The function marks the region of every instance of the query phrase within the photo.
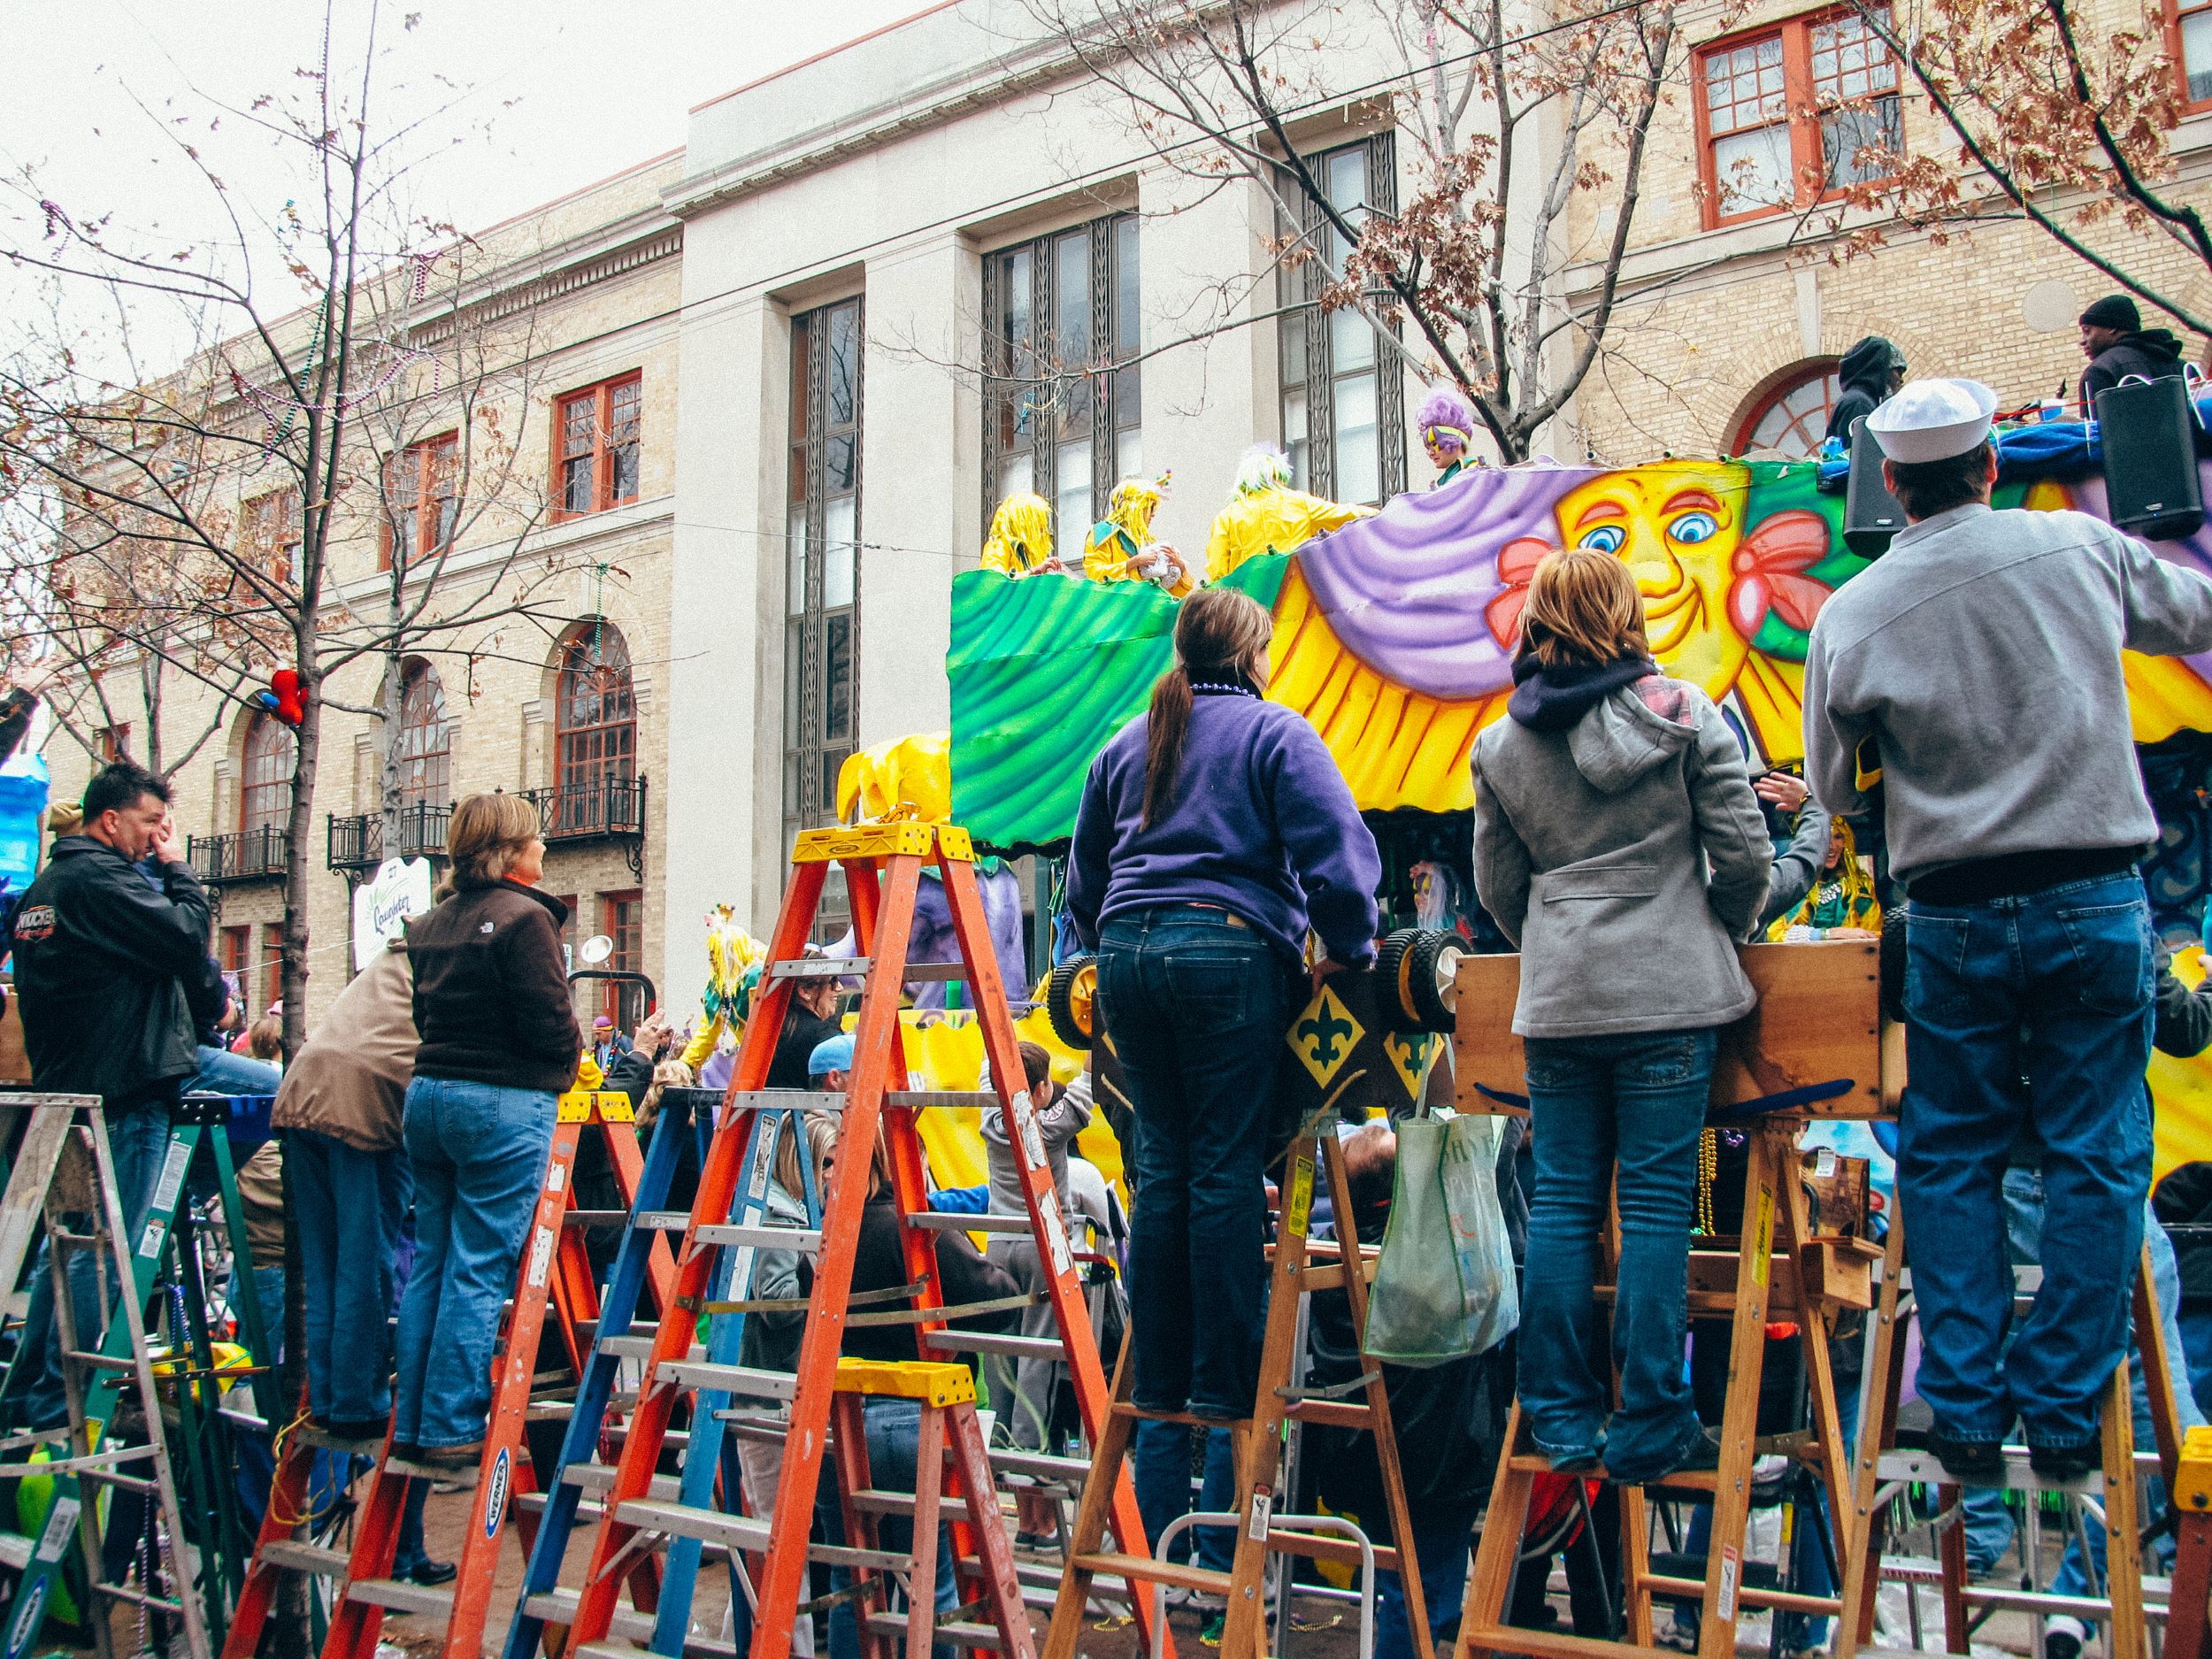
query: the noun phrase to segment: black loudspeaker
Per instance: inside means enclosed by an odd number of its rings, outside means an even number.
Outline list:
[[[1885,553],[1894,535],[1907,526],[1904,510],[1887,488],[1882,475],[1883,453],[1877,441],[1866,429],[1863,417],[1853,422],[1843,538],[1847,548],[1869,560]]]
[[[2185,381],[2177,377],[2151,380],[2131,380],[2101,391],[2095,399],[2110,522],[2129,534],[2154,541],[2189,536],[2204,523],[2204,501],[2195,446],[2196,423]]]

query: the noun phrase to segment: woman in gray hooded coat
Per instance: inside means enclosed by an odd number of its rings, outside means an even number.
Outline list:
[[[1483,905],[1523,953],[1514,1030],[1525,1039],[1536,1179],[1519,1342],[1519,1395],[1535,1444],[1562,1472],[1605,1465],[1614,1479],[1632,1485],[1714,1462],[1716,1448],[1697,1420],[1682,1372],[1686,1267],[1699,1138],[1720,1026],[1750,1011],[1757,999],[1735,955],[1765,906],[1772,851],[1737,739],[1701,688],[1662,676],[1649,658],[1640,597],[1627,567],[1609,552],[1572,549],[1545,559],[1529,587],[1508,718],[1484,731],[1474,749],[1475,875]],[[1621,1406],[1608,1425],[1609,1381],[1591,1363],[1598,1252],[1617,1163],[1621,1245],[1612,1343],[1621,1375]]]

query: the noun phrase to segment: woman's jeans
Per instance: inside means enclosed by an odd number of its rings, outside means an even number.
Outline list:
[[[2143,882],[2131,872],[1966,906],[1909,905],[1905,995],[1909,1077],[1900,1122],[1897,1183],[1923,1344],[1917,1386],[1941,1431],[1968,1440],[2001,1440],[2018,1413],[2032,1446],[2077,1447],[2096,1438],[2100,1393],[2129,1343],[2129,1288],[2137,1270],[2152,1160],[2149,1102],[2142,1082],[2151,1048],[2154,949]],[[2006,1255],[2002,1179],[2024,1117],[2041,1137],[2046,1232],[2055,1240],[2032,1309],[2007,1351],[2014,1284]]]
[[[512,1286],[518,1258],[543,1179],[555,1124],[555,1096],[549,1092],[416,1075],[406,1093],[404,1138],[414,1176],[416,1254],[401,1305],[397,1330],[397,1391],[393,1432],[394,1442],[427,1448],[464,1447],[483,1439],[490,1399],[490,1360],[503,1302]]]
[[[918,1461],[920,1402],[896,1398],[870,1398],[864,1403],[869,1479],[872,1489],[905,1493],[914,1491]],[[933,1587],[933,1607],[940,1621],[960,1606],[949,1527],[941,1524]],[[855,1601],[846,1598],[832,1607],[829,1622],[830,1659],[859,1659],[860,1645]],[[844,1545],[842,1517],[834,1474],[826,1468],[818,1487],[816,1518],[827,1543]],[[879,1524],[879,1546],[888,1552],[910,1551],[912,1542],[912,1519],[886,1517]],[[849,1569],[832,1569],[833,1589],[843,1589],[852,1582]],[[933,1643],[933,1659],[952,1659],[956,1649],[946,1642]]]
[[[391,1412],[391,1315],[396,1251],[405,1224],[414,1184],[407,1154],[396,1147],[371,1154],[318,1131],[287,1131],[286,1149],[303,1275],[310,1411],[319,1422],[382,1423]]]
[[[1183,1410],[1224,1419],[1249,1417],[1254,1408],[1263,1321],[1265,1205],[1263,1172],[1273,1078],[1292,1010],[1285,964],[1259,935],[1225,910],[1173,904],[1114,917],[1101,930],[1098,1002],[1127,1079],[1137,1123],[1130,1262],[1134,1403],[1148,1410]]]
[[[1602,1454],[1609,1471],[1625,1484],[1652,1479],[1672,1469],[1702,1434],[1685,1376],[1686,1270],[1696,1177],[1696,1148],[1706,1110],[1717,1033],[1704,1029],[1529,1041],[1525,1043],[1535,1176],[1518,1350],[1518,1394],[1537,1448],[1557,1461]],[[1612,1330],[1613,1356],[1620,1372],[1621,1407],[1608,1429],[1609,1377],[1597,1350],[1595,1285],[1616,1161],[1621,1242]]]

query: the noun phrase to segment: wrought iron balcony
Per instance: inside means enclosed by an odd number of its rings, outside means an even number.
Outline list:
[[[398,817],[396,843],[389,852],[386,849],[382,812],[327,817],[327,867],[334,871],[362,874],[372,872],[388,857],[443,857],[452,803],[416,803],[401,807]]]
[[[188,864],[204,883],[215,886],[281,878],[285,872],[289,836],[282,828],[267,827],[210,836],[190,836],[188,841]]]
[[[546,841],[553,847],[594,841],[612,841],[626,843],[626,856],[634,873],[641,874],[647,780],[642,776],[575,782],[518,792],[538,809]]]

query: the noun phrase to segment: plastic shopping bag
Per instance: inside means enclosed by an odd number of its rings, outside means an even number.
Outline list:
[[[1441,1115],[1401,1121],[1392,1207],[1370,1302],[1364,1351],[1372,1357],[1410,1367],[1424,1368],[1488,1350],[1518,1326],[1517,1291],[1507,1231],[1494,1186],[1499,1122],[1493,1117]]]

